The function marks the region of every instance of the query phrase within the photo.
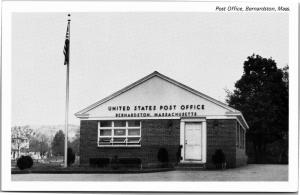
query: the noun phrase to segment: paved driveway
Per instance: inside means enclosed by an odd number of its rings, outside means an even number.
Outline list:
[[[16,174],[12,175],[12,180],[15,181],[288,181],[288,165],[252,165],[254,164],[242,167],[233,169],[222,170],[218,170],[184,171],[172,171],[164,172],[148,173],[126,174]]]

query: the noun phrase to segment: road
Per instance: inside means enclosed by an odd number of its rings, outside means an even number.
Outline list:
[[[180,170],[164,172],[145,173],[127,174],[12,174],[12,181],[288,181],[288,165],[250,165],[242,167],[233,169],[221,170],[208,170],[192,171]]]

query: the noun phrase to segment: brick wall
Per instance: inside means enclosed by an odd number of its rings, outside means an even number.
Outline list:
[[[158,161],[157,156],[158,150],[162,147],[166,148],[168,152],[169,156],[169,160],[172,164],[176,164],[176,155],[180,142],[180,120],[142,120],[142,125],[141,134],[142,138],[141,143],[141,147],[137,148],[127,148],[129,147],[116,148],[110,147],[102,148],[97,146],[97,136],[98,121],[82,120],[80,127],[80,165],[89,165],[89,158],[113,158],[116,154],[120,158],[140,158],[144,167],[151,166],[159,166],[160,162]]]
[[[245,149],[236,147],[236,167],[247,165],[247,162],[248,158],[246,154]]]
[[[222,149],[226,156],[227,167],[232,168],[242,166],[247,164],[247,156],[244,148],[240,148],[236,146],[236,139],[237,127],[235,119],[226,119],[220,120],[213,119],[211,120],[207,120],[207,168],[214,167],[212,160],[212,156],[215,152],[216,149]]]
[[[217,149],[222,149],[225,154],[226,158],[227,165],[230,169],[231,168],[236,166],[236,145],[235,141],[236,125],[236,120],[232,119],[227,119],[219,120],[214,119],[212,120],[207,120],[207,168],[214,167],[214,165],[212,161],[212,157]]]
[[[120,148],[103,148],[97,146],[97,136],[98,121],[82,120],[80,127],[80,165],[89,165],[89,158],[113,158],[116,154],[120,158],[140,158],[144,167],[153,166],[159,166],[160,164],[157,158],[157,153],[159,149],[163,147],[167,149],[169,156],[169,160],[172,164],[176,164],[176,155],[180,142],[180,120],[141,120],[142,124],[141,135],[142,133],[141,147],[137,148],[128,148],[124,147]],[[236,147],[236,120],[232,119],[214,120],[207,120],[207,167],[213,167],[212,156],[215,152],[216,149],[222,149],[226,155],[227,165],[230,168],[245,165],[247,161],[247,157],[245,153],[245,149],[243,149]]]

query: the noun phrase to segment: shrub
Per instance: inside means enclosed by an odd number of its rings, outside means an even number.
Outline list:
[[[212,157],[212,160],[215,165],[217,169],[226,168],[226,158],[224,153],[221,149],[217,149]]]
[[[162,163],[162,167],[164,167],[168,166],[169,159],[168,156],[168,151],[164,148],[160,148],[157,155],[158,161]]]
[[[75,154],[72,149],[73,148],[68,148],[67,151],[67,165],[68,167],[75,162]]]
[[[17,167],[21,170],[29,168],[31,168],[33,164],[33,161],[31,157],[29,156],[21,156],[17,161]]]

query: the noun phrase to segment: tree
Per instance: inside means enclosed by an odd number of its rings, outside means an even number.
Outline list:
[[[80,137],[79,133],[76,133],[75,136],[74,140],[70,142],[69,146],[71,147],[75,154],[75,155],[79,155],[79,149],[80,141]]]
[[[29,140],[34,133],[32,129],[27,126],[15,126],[11,128],[11,147],[13,154],[16,150],[17,154],[17,157],[20,157],[20,152],[25,151],[26,153],[29,148]],[[14,156],[15,158],[15,155]]]
[[[55,135],[51,144],[52,150],[53,155],[58,156],[63,156],[64,154],[64,141],[65,137],[63,131],[61,130],[59,130]]]
[[[45,158],[44,157],[49,150],[49,146],[48,144],[49,140],[46,135],[42,134],[38,134],[30,140],[29,146],[29,150],[33,152],[39,152],[41,158]]]
[[[288,67],[283,70],[277,68],[276,63],[272,58],[267,59],[255,54],[248,57],[244,64],[244,71],[242,76],[235,84],[235,88],[233,92],[228,92],[227,103],[243,113],[250,127],[246,135],[247,137],[247,145],[252,145],[254,153],[254,156],[249,155],[249,158],[254,158],[256,163],[266,163],[267,161],[266,151],[268,150],[267,145],[282,140],[287,140],[288,132]],[[247,148],[248,153],[251,148]]]
[[[283,66],[282,72],[283,70],[283,81],[285,84],[288,90],[289,86],[289,67],[287,64],[284,68]]]

